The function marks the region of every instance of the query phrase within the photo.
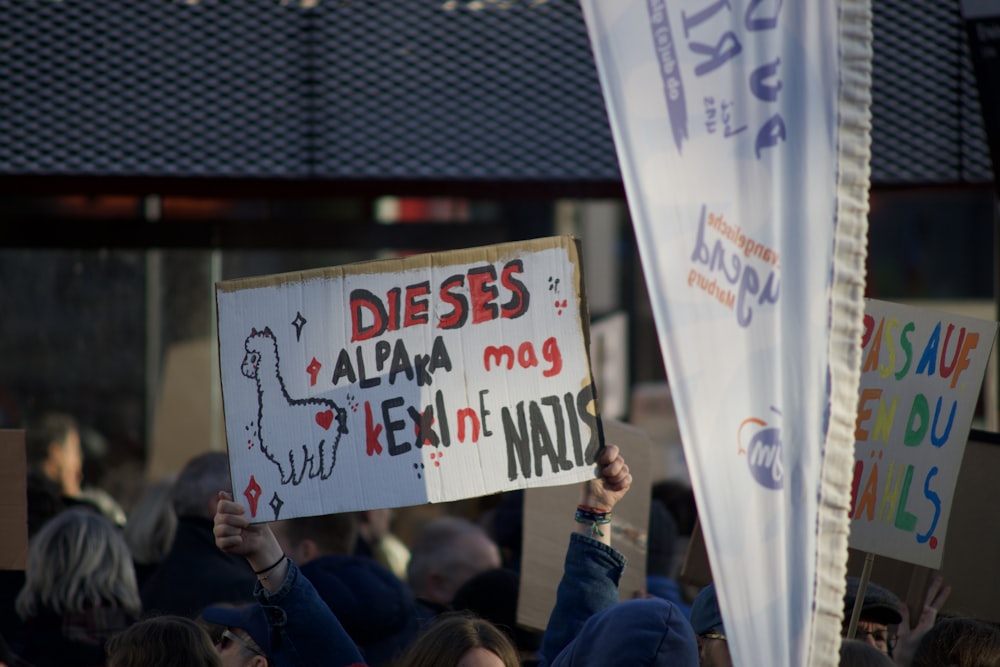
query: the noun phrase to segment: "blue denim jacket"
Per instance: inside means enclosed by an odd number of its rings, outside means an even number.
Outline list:
[[[271,664],[277,667],[345,667],[364,664],[361,654],[336,617],[318,594],[315,588],[294,563],[289,560],[289,571],[282,585],[277,591],[270,592],[257,581],[253,594],[263,608],[268,622],[275,634],[271,654]]]
[[[539,653],[539,667],[587,667],[594,665],[611,667],[699,667],[697,640],[688,620],[677,605],[661,598],[653,598],[618,601],[618,586],[626,559],[611,547],[575,532],[571,537],[566,557],[564,573],[557,591],[557,599],[544,635]]]
[[[587,620],[596,613],[617,603],[619,582],[626,565],[626,558],[611,547],[579,533],[571,533],[566,555],[563,575],[557,590],[556,602],[549,619],[538,654],[540,658],[539,667],[550,666],[560,652],[575,638]]]

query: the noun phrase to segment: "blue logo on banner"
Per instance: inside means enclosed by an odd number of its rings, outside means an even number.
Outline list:
[[[738,438],[739,442],[739,453],[747,455],[747,463],[753,479],[762,486],[771,489],[781,489],[783,484],[782,445],[780,428],[768,425],[764,420],[757,418],[746,418],[740,425]]]
[[[680,153],[682,141],[688,138],[686,105],[683,82],[680,75],[674,40],[665,5],[665,0],[648,0],[647,4],[654,47],[663,83],[666,103],[675,143]]]

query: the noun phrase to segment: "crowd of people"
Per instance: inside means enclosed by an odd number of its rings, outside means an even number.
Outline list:
[[[477,519],[446,514],[425,520],[410,541],[394,535],[391,510],[376,510],[252,523],[234,499],[227,453],[212,450],[193,456],[175,476],[150,484],[127,514],[109,493],[84,487],[80,433],[73,417],[53,413],[27,426],[29,555],[25,572],[3,571],[0,619],[0,667],[236,667],[328,666],[333,667],[560,667],[595,665],[722,667],[733,664],[714,584],[695,589],[679,580],[678,556],[698,517],[691,491],[673,482],[655,485],[650,496],[646,590],[630,598],[618,589],[627,560],[612,544],[613,509],[633,486],[626,457],[613,442],[600,450],[594,479],[580,485],[578,504],[566,508],[567,547],[554,605],[544,631],[517,624],[523,501],[519,493],[506,494],[492,511]],[[1000,626],[989,621],[940,613],[952,590],[938,576],[929,587],[921,614],[914,620],[896,594],[874,582],[848,578],[840,666],[957,667],[1000,667]]]

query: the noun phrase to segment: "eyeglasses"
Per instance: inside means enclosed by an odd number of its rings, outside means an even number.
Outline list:
[[[220,652],[226,650],[232,643],[236,643],[256,655],[263,657],[268,657],[258,649],[253,646],[246,640],[227,629],[223,631],[219,638],[215,640],[215,645]]]
[[[894,649],[898,639],[897,635],[888,635],[885,630],[866,631],[858,629],[855,636],[858,640],[865,641],[869,636],[876,644],[885,645],[889,651]]]

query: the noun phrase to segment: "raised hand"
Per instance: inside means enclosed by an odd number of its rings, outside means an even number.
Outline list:
[[[938,613],[950,595],[952,590],[951,586],[944,585],[943,577],[936,575],[931,582],[926,595],[923,609],[915,626],[911,627],[909,610],[906,604],[901,605],[901,613],[902,619],[897,630],[898,641],[892,655],[897,665],[909,666],[920,640],[926,632],[932,628],[936,620]]]
[[[597,476],[594,480],[590,480],[583,485],[580,498],[582,505],[598,508],[610,512],[627,492],[631,485],[633,479],[628,466],[617,445],[608,444],[601,451],[596,462],[598,467]]]
[[[278,561],[282,555],[281,547],[267,523],[251,524],[246,515],[246,509],[235,501],[230,493],[219,491],[213,531],[217,547],[222,551],[244,556],[255,571],[261,570]]]

